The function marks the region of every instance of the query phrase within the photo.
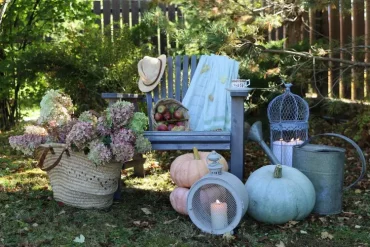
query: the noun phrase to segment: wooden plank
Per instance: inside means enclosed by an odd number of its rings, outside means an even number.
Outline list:
[[[189,58],[188,56],[183,56],[183,62],[182,83],[182,87],[181,94],[182,92],[181,99],[180,103],[181,102],[183,98],[184,98],[188,88],[188,82]]]
[[[147,115],[149,119],[149,130],[153,130],[153,125],[150,115],[151,117],[151,111],[153,106],[152,95],[150,92],[146,94],[146,99],[147,111]]]
[[[168,90],[168,96],[169,98],[173,98],[173,59],[172,57],[168,57],[167,60],[167,64],[168,78],[167,82]]]
[[[355,62],[357,58],[356,55],[356,46],[357,30],[356,26],[358,25],[358,18],[357,11],[359,11],[359,6],[357,1],[353,1],[352,4],[352,52],[351,61]],[[352,67],[351,70],[351,100],[353,100],[357,99],[356,81],[356,71],[354,67]]]
[[[132,26],[137,25],[139,22],[139,6],[138,1],[132,1],[131,4],[131,14],[132,22]]]
[[[192,79],[194,74],[196,70],[197,64],[198,60],[197,62],[197,57],[196,55],[192,55],[191,58],[191,75],[190,73],[191,77],[190,80]]]
[[[161,98],[167,98],[167,85],[166,81],[167,82],[166,78],[167,74],[166,72],[167,68],[167,65],[165,71],[163,74],[163,76],[161,80],[160,86],[161,90],[160,89],[161,93]]]
[[[129,0],[122,0],[121,3],[122,9],[122,13],[123,23],[127,24],[127,25],[131,26],[130,21],[129,15],[130,11]]]
[[[101,95],[103,99],[118,99],[116,100],[125,99],[144,99],[145,97],[145,95],[137,94],[131,94],[113,93],[102,93]]]
[[[366,0],[365,3],[365,60],[363,60],[367,63],[369,63],[370,61],[370,49],[368,48],[370,44],[370,0]],[[364,99],[369,99],[369,92],[368,92],[370,84],[370,69],[367,68],[365,71],[364,78]]]
[[[332,27],[333,16],[331,4],[329,4],[328,7],[328,21],[329,39],[329,58],[333,58],[333,52],[332,54],[333,46],[333,25]],[[331,98],[333,97],[332,91],[333,83],[333,72],[332,68],[333,64],[330,60],[328,63],[328,83],[327,87],[328,93],[328,97]]]
[[[120,28],[120,0],[112,0],[112,10],[114,26],[113,25],[114,29],[119,30]]]
[[[180,93],[181,77],[181,57],[179,54],[175,59],[175,74],[176,72],[175,79],[175,99],[179,101],[181,101],[180,97]]]
[[[111,1],[109,0],[103,0],[103,15],[104,25],[104,29],[108,28],[109,27],[105,27],[110,24],[111,12]],[[105,32],[110,34],[110,32],[109,31]]]
[[[183,136],[194,136],[194,137],[203,135],[210,136],[213,138],[216,137],[221,136],[226,137],[230,137],[230,132],[226,131],[146,131],[145,134],[147,136],[153,136],[151,137],[160,136],[158,137],[167,136],[171,136],[169,137],[178,136],[176,137]]]
[[[93,6],[93,14],[94,12],[97,16],[97,18],[95,22],[99,25],[100,29],[101,27],[101,2],[99,1],[94,1]]]
[[[213,144],[203,143],[183,144],[170,144],[172,143],[164,144],[158,144],[152,143],[152,150],[191,150],[195,147],[199,150],[230,150],[230,144],[228,143]]]
[[[339,17],[340,35],[340,59],[344,60],[344,27],[343,4],[343,0],[339,0],[339,8],[340,6]],[[340,72],[339,83],[339,97],[340,99],[344,98],[345,94],[344,79],[343,71],[342,66],[343,68],[343,63],[340,63],[340,69],[341,67],[339,74]]]

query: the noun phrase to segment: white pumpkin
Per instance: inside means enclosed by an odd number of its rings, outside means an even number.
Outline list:
[[[315,190],[312,183],[303,173],[296,169],[291,167],[278,165],[268,165],[260,168],[251,174],[245,185],[249,196],[249,204],[247,213],[255,219],[261,222],[273,224],[282,224],[292,220],[302,220],[310,214],[315,204]]]

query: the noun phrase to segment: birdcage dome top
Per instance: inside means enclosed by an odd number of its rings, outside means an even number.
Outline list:
[[[282,123],[287,122],[285,123],[302,122],[307,122],[309,117],[309,108],[308,104],[304,99],[290,91],[291,83],[288,83],[284,85],[286,88],[284,93],[278,96],[271,101],[268,106],[268,118],[270,123]]]

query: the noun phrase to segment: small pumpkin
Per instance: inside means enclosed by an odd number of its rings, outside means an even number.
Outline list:
[[[179,187],[177,187],[171,192],[170,197],[170,201],[172,206],[177,212],[181,214],[188,215],[187,208],[187,198],[190,190],[187,188]]]
[[[170,175],[175,184],[180,187],[184,187],[189,188],[198,180],[205,175],[209,173],[208,167],[208,163],[207,158],[210,152],[199,152],[194,146],[193,150],[193,154],[189,153],[178,156],[172,163],[170,169]],[[223,165],[223,170],[226,171],[228,170],[228,165],[226,160],[222,156],[218,162]]]
[[[255,219],[261,222],[273,224],[282,224],[292,220],[302,220],[310,214],[315,204],[315,190],[312,183],[303,173],[296,169],[291,167],[278,165],[268,165],[260,168],[251,174],[245,185],[249,196],[248,214]]]

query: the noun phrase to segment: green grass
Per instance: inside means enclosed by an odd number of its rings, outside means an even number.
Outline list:
[[[108,210],[83,210],[59,204],[53,200],[53,194],[46,174],[36,167],[35,161],[11,150],[7,143],[7,137],[17,132],[13,131],[0,134],[0,143],[3,147],[0,151],[0,246],[136,246],[256,246],[280,246],[281,241],[286,246],[369,246],[370,240],[370,193],[368,185],[368,180],[364,180],[358,188],[347,191],[344,195],[343,208],[344,213],[332,216],[324,216],[312,215],[300,222],[291,222],[284,225],[268,225],[257,222],[246,215],[239,224],[232,239],[227,239],[220,236],[214,236],[202,232],[191,222],[190,218],[179,214],[172,209],[169,200],[169,195],[174,186],[171,180],[167,169],[155,168],[147,166],[147,176],[143,178],[136,178],[132,176],[132,171],[123,172],[124,184],[122,195],[122,201],[114,203]],[[258,154],[250,153],[260,151],[254,146],[248,146],[247,163],[251,171],[267,162]],[[175,154],[162,152],[156,156],[162,158],[157,161],[166,167]],[[85,243],[77,243],[73,240],[81,234],[85,237]],[[141,208],[148,208],[152,214],[145,214]],[[332,239],[322,237],[323,232],[327,232]]]

